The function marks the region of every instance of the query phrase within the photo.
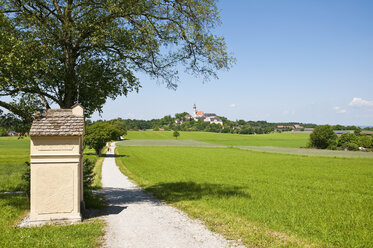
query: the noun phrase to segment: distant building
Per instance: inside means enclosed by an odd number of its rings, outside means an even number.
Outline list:
[[[278,130],[289,130],[294,128],[291,126],[287,126],[279,125],[275,128]]]
[[[205,113],[202,111],[196,109],[196,105],[194,103],[193,110],[193,119],[197,121],[201,119],[205,122],[213,123],[223,125],[223,121],[214,113]]]
[[[183,120],[176,119],[175,121],[175,125],[176,124],[182,125],[183,124]]]
[[[293,131],[304,131],[304,127],[300,125],[296,125],[298,124],[292,126]]]
[[[360,134],[364,135],[371,136],[373,135],[373,132],[366,131],[362,131]]]

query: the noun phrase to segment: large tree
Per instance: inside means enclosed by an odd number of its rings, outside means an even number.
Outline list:
[[[141,85],[135,74],[140,71],[166,83],[167,87],[176,88],[178,80],[178,70],[181,66],[189,72],[206,78],[215,77],[217,70],[229,68],[233,59],[228,53],[223,37],[213,35],[211,31],[219,22],[219,12],[214,0],[89,0],[69,1],[55,0],[48,1],[40,0],[0,0],[0,106],[27,120],[31,120],[31,113],[37,108],[49,108],[53,103],[63,108],[70,108],[77,100],[84,106],[88,114],[101,109],[107,98],[115,98],[134,90],[138,90]]]

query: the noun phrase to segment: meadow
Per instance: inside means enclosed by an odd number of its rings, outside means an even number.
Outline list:
[[[281,246],[292,247],[373,247],[373,224],[372,220],[373,206],[373,159],[363,158],[342,158],[306,156],[257,152],[230,148],[192,147],[127,147],[121,146],[116,150],[121,156],[116,159],[121,171],[158,198],[184,211],[191,217],[200,219],[212,230],[218,232],[231,239],[238,240],[248,247],[277,247]],[[144,136],[149,134],[143,131]]]
[[[25,194],[9,195],[0,194],[0,247],[98,247],[101,243],[101,238],[104,234],[104,222],[97,220],[86,220],[81,224],[69,226],[49,226],[30,228],[19,228],[15,226],[27,215],[29,208],[29,202]],[[28,167],[24,163],[29,160],[29,150],[30,142],[29,138],[19,139],[16,137],[0,137],[0,192],[20,190],[24,190],[23,183],[21,177]],[[100,159],[89,150],[85,150],[84,157],[88,158],[99,166],[101,165],[95,162]],[[96,206],[102,206],[102,202],[96,201],[91,205]],[[101,200],[98,196],[95,200]],[[95,181],[95,185],[100,186]]]
[[[286,147],[292,147],[297,148],[306,146],[309,138],[309,134],[289,133],[278,133],[264,134],[252,135],[232,134],[205,132],[183,132],[181,131],[178,139],[183,140],[194,140],[223,145],[231,146],[235,145],[248,146],[263,146]],[[174,139],[172,131],[128,131],[128,134],[123,138],[128,139]]]

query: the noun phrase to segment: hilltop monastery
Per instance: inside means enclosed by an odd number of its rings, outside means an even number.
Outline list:
[[[198,121],[200,119],[204,120],[206,122],[218,124],[223,125],[223,121],[218,117],[217,117],[215,113],[204,113],[203,111],[199,110],[196,109],[196,105],[194,103],[193,110],[193,116],[192,116],[194,120]]]

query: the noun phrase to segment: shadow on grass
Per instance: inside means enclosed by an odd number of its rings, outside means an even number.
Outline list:
[[[145,190],[149,191],[155,196],[170,203],[187,200],[198,200],[204,197],[227,198],[232,197],[251,198],[250,194],[243,192],[243,187],[227,186],[228,185],[206,183],[200,184],[193,182],[173,182],[171,183],[161,183],[145,188]]]
[[[251,198],[250,194],[243,192],[243,187],[235,187],[218,184],[210,184],[208,183],[198,184],[194,182],[174,182],[170,183],[160,183],[146,188],[144,189],[153,195],[147,194],[141,188],[131,188],[127,189],[106,187],[98,191],[100,195],[103,194],[107,205],[106,209],[103,211],[91,211],[88,218],[110,215],[116,215],[127,209],[129,204],[134,203],[138,204],[145,203],[156,205],[160,205],[162,204],[158,199],[171,203],[187,200],[197,200],[206,197],[224,198],[237,197]]]

